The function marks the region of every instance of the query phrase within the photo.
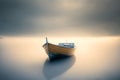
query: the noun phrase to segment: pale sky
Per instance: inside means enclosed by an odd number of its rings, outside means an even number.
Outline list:
[[[0,35],[6,36],[10,35],[11,36],[16,36],[20,35],[22,36],[27,35],[34,36],[38,36],[42,35],[42,36],[46,35],[51,36],[119,36],[120,34],[120,5],[119,7],[120,0],[0,0]]]

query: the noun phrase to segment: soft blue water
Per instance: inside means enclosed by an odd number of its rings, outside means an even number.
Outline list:
[[[90,38],[72,38],[72,40],[68,38],[58,39],[60,38],[50,38],[49,42],[54,43],[63,42],[67,40],[67,42],[75,42],[76,46],[76,51],[74,56],[69,58],[58,60],[57,60],[50,62],[42,47],[45,41],[44,38],[30,38],[16,37],[18,38],[12,37],[7,37],[9,38],[0,39],[0,80],[119,80],[120,78],[120,38],[118,37],[112,37]]]

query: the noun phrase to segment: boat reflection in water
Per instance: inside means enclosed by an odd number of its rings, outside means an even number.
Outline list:
[[[54,78],[59,76],[64,73],[72,67],[75,62],[75,56],[71,56],[69,57],[57,58],[51,61],[52,60],[46,59],[46,60],[44,64],[43,71],[43,73],[47,80],[50,80]]]

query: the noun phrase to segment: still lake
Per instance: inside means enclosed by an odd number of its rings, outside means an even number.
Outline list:
[[[60,42],[74,42],[76,46],[76,50],[73,56],[69,58],[58,60],[50,62],[42,46],[45,42],[45,38],[33,37],[6,37],[2,39],[0,39],[0,80],[120,80],[120,37],[78,37],[66,38],[68,37],[63,38],[59,38],[55,37],[49,38],[48,39],[50,43],[58,44]]]

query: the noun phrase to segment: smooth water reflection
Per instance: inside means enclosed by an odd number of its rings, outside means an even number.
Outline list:
[[[103,37],[97,38],[93,37],[89,38],[72,38],[72,40],[68,38],[51,38],[50,37],[49,42],[53,43],[64,42],[67,40],[67,42],[75,42],[76,46],[76,49],[75,56],[73,57],[60,60],[56,60],[51,62],[47,60],[48,56],[46,55],[44,50],[41,46],[45,43],[45,39],[43,38],[24,38],[16,37],[18,38],[13,37],[9,37],[9,38],[0,39],[0,80],[119,80],[120,78],[119,73],[120,75],[120,38],[118,37]]]
[[[45,76],[47,80],[50,80],[60,75],[61,75],[71,68],[72,66],[75,62],[75,56],[70,56],[72,57],[67,57],[59,59],[58,59],[51,61],[48,59],[45,61],[43,69],[44,76]]]

